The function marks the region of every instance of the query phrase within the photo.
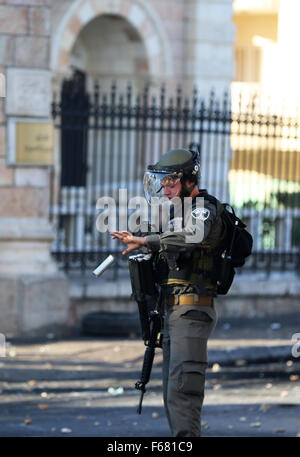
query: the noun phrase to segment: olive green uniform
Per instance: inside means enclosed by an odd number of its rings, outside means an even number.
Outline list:
[[[201,191],[198,195],[204,197],[204,211],[200,212],[200,217],[195,213],[186,214],[184,229],[180,231],[169,230],[161,234],[151,234],[147,236],[147,247],[156,254],[155,267],[158,281],[161,287],[163,298],[164,315],[163,336],[163,378],[164,404],[172,435],[189,437],[201,435],[201,412],[204,395],[205,374],[207,365],[207,341],[216,324],[217,318],[215,307],[199,304],[183,305],[173,304],[179,302],[181,296],[192,295],[211,298],[216,296],[216,284],[213,277],[213,250],[220,242],[225,233],[220,216],[221,208],[218,201],[216,206],[205,197],[205,191]],[[187,242],[187,232],[185,228],[188,224],[188,218],[193,218],[196,226],[202,224],[203,234],[203,239],[195,242]]]

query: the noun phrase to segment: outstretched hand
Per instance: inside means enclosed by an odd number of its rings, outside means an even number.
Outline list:
[[[146,245],[146,237],[139,237],[133,236],[130,232],[126,231],[116,231],[109,233],[112,237],[112,239],[118,239],[128,246],[128,248],[122,252],[122,255],[125,255],[134,250]]]

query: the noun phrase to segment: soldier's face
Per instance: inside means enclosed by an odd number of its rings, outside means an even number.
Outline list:
[[[182,185],[180,181],[180,179],[166,178],[161,182],[164,191],[164,195],[170,200],[171,200],[176,197],[180,197],[182,190]]]

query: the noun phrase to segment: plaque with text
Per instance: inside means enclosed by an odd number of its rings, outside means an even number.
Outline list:
[[[16,164],[37,165],[53,165],[54,161],[54,135],[53,124],[49,122],[16,122],[16,149],[15,162]]]

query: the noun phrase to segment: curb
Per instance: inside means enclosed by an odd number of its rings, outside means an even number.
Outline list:
[[[235,365],[237,361],[242,360],[252,364],[257,363],[272,362],[290,360],[296,360],[291,354],[292,347],[291,345],[269,346],[255,346],[239,347],[231,349],[226,349],[222,350],[216,349],[208,349],[208,357],[209,365],[216,363],[224,366]]]

